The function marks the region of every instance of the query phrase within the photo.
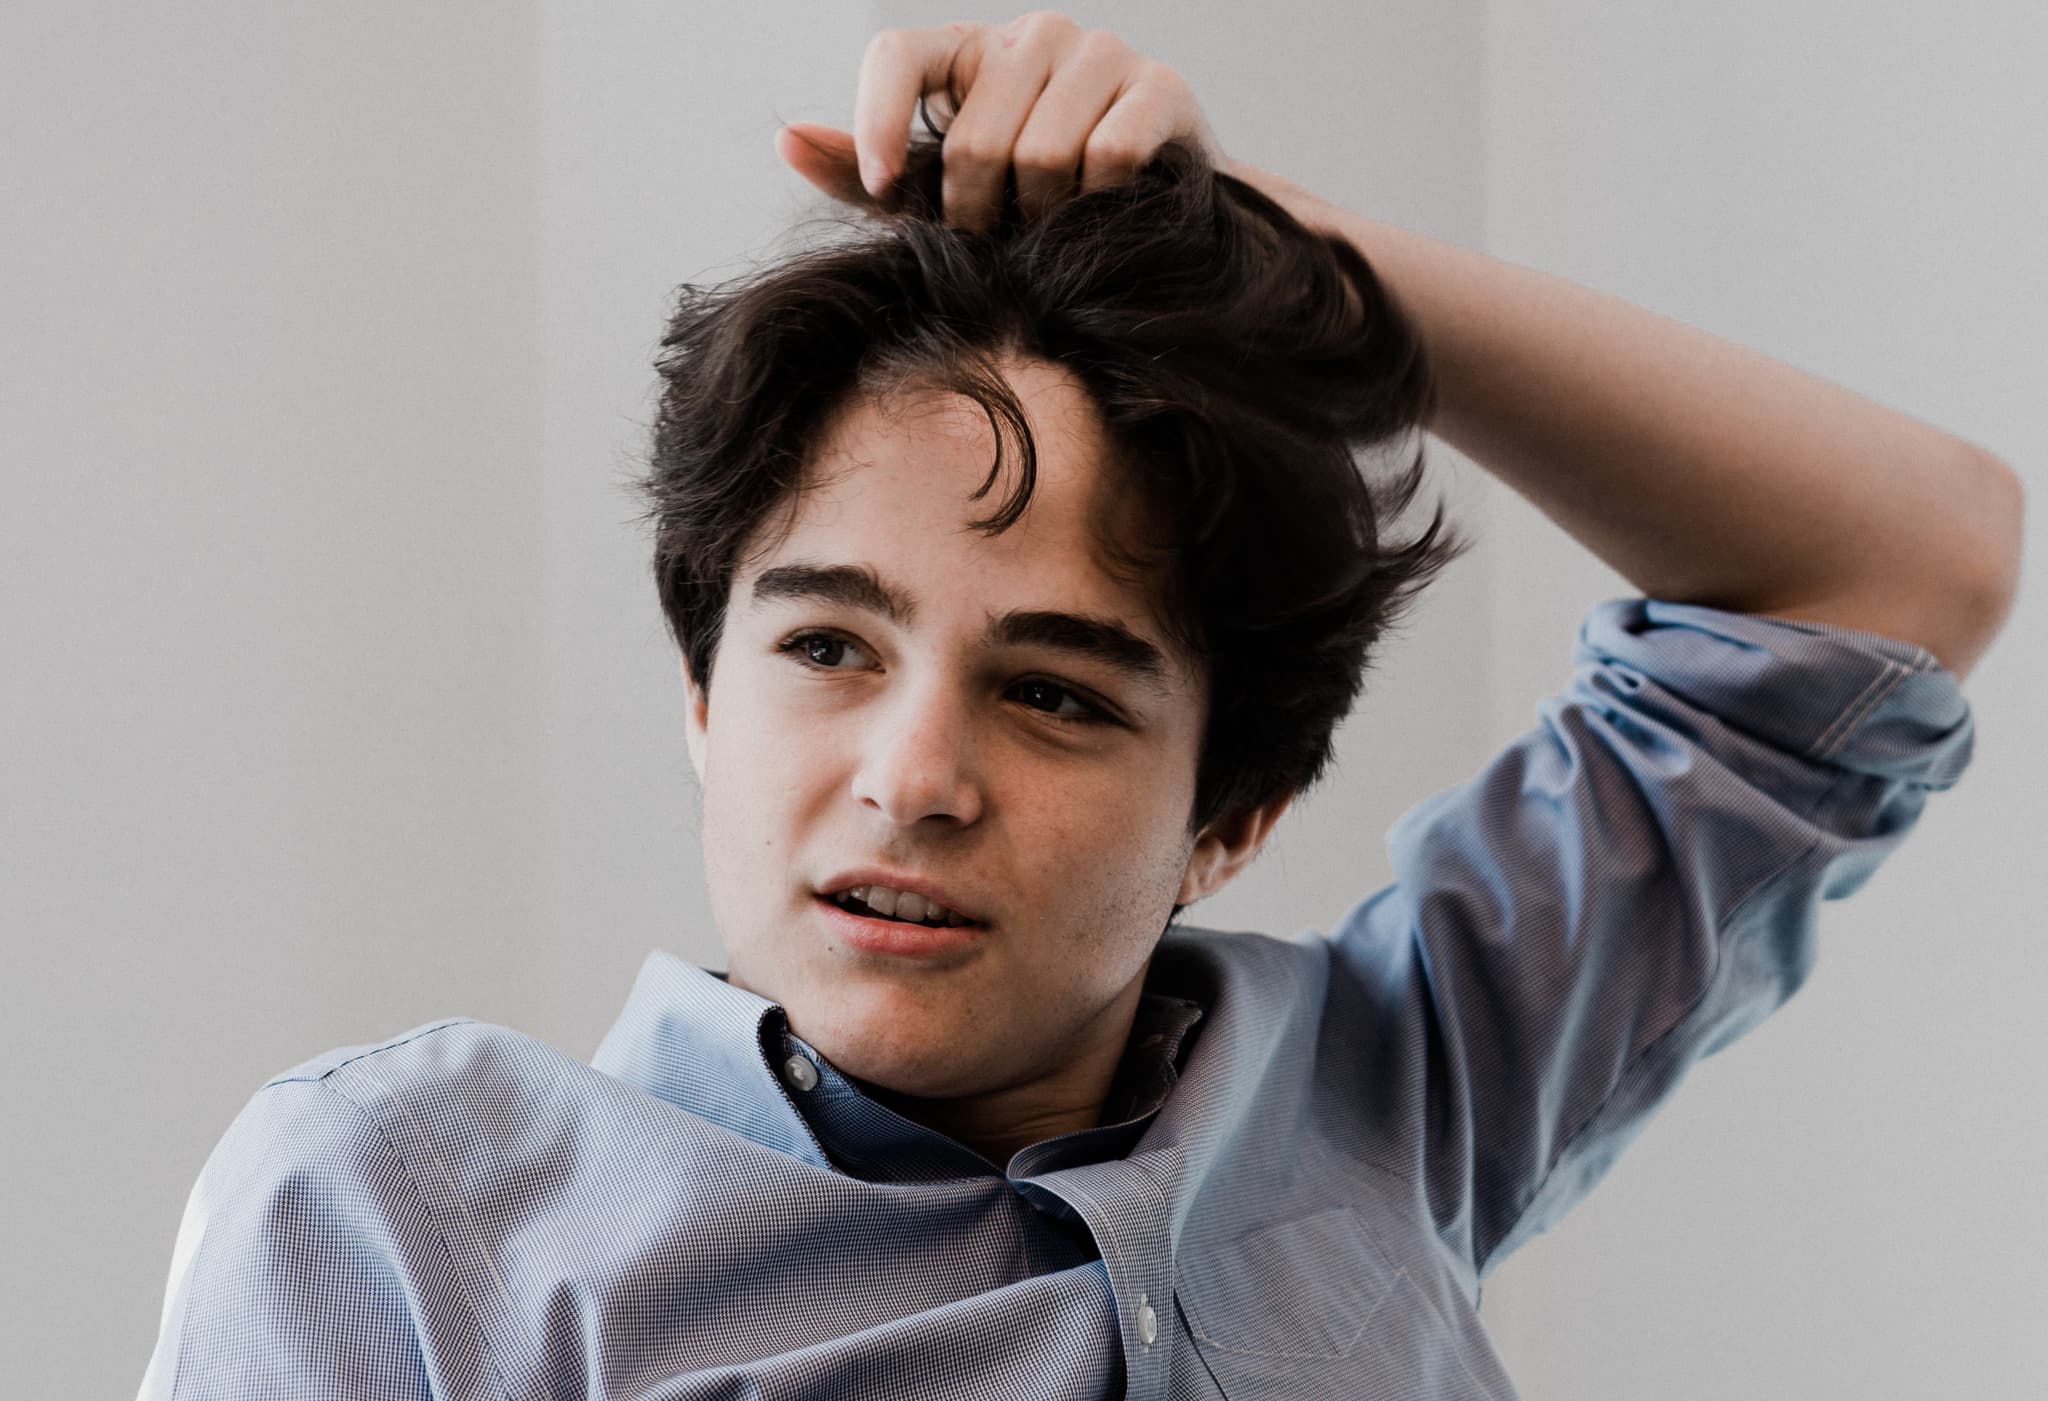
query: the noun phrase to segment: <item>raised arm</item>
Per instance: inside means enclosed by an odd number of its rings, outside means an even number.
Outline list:
[[[778,132],[778,151],[806,178],[840,199],[869,204],[900,170],[918,97],[951,89],[961,99],[945,139],[944,194],[948,222],[984,228],[994,221],[1011,171],[1025,211],[1051,210],[1069,196],[1123,180],[1167,140],[1187,140],[1311,227],[1354,244],[1416,324],[1438,378],[1438,410],[1430,429],[1525,496],[1650,597],[1849,627],[1922,645],[1959,678],[1973,666],[2005,620],[2016,590],[2024,503],[2017,475],[1983,449],[1795,369],[1599,293],[1345,211],[1280,177],[1225,157],[1185,82],[1173,70],[1057,13],[1039,10],[1002,26],[967,23],[877,33],[863,59],[852,133],[795,123]]]
[[[1513,487],[1649,596],[1743,612],[1836,624],[1918,643],[1961,677],[1986,649],[2011,608],[2019,568],[2023,499],[2017,474],[1977,446],[1781,363],[1606,295],[1345,211],[1277,175],[1231,161],[1224,168],[1274,199],[1304,223],[1356,245],[1417,325],[1438,377],[1439,408],[1430,430]]]

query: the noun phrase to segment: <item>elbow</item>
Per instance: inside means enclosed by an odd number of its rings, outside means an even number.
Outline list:
[[[1980,607],[2001,626],[2015,603],[2019,589],[2025,528],[2026,492],[2021,478],[2007,463],[1985,451],[1973,448],[1994,503],[1990,528],[1983,555],[1979,593]]]
[[[2017,600],[2020,585],[2026,491],[2018,474],[2002,460],[1972,445],[1972,465],[1984,505],[1973,535],[1967,572],[1960,576],[1969,583],[1958,595],[1959,608],[1949,644],[1940,660],[1961,678],[1991,646],[2005,626]]]

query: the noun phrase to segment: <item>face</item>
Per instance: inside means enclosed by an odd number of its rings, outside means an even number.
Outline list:
[[[1106,569],[1094,530],[1105,508],[1100,421],[1084,391],[1051,364],[1024,360],[1008,367],[1038,443],[1038,476],[1028,511],[1008,531],[989,537],[968,528],[1004,498],[1010,479],[973,502],[995,448],[986,418],[968,400],[938,394],[850,406],[822,434],[804,491],[742,551],[707,697],[690,688],[689,749],[702,787],[706,876],[733,983],[783,1004],[794,1028],[848,1074],[906,1095],[946,1098],[1061,1089],[1106,1076],[1121,1053],[1151,951],[1172,910],[1216,888],[1251,857],[1273,813],[1197,835],[1187,832],[1206,702],[1201,680],[1169,644],[1146,588]],[[886,883],[915,884],[973,923],[935,931],[848,914],[832,897],[848,885]]]

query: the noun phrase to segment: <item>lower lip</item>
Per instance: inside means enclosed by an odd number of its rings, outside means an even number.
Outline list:
[[[829,929],[839,942],[863,952],[901,957],[927,957],[952,953],[976,944],[986,931],[978,924],[951,926],[927,926],[854,914],[823,895],[815,899],[822,910]]]

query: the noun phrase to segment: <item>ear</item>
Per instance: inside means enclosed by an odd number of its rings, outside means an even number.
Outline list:
[[[1198,836],[1175,904],[1189,905],[1223,887],[1252,861],[1282,814],[1288,809],[1294,795],[1290,793],[1252,810],[1216,820]]]
[[[707,743],[708,719],[708,694],[697,687],[690,673],[688,661],[685,657],[680,665],[686,693],[686,742],[691,762],[700,786],[704,783]]]

